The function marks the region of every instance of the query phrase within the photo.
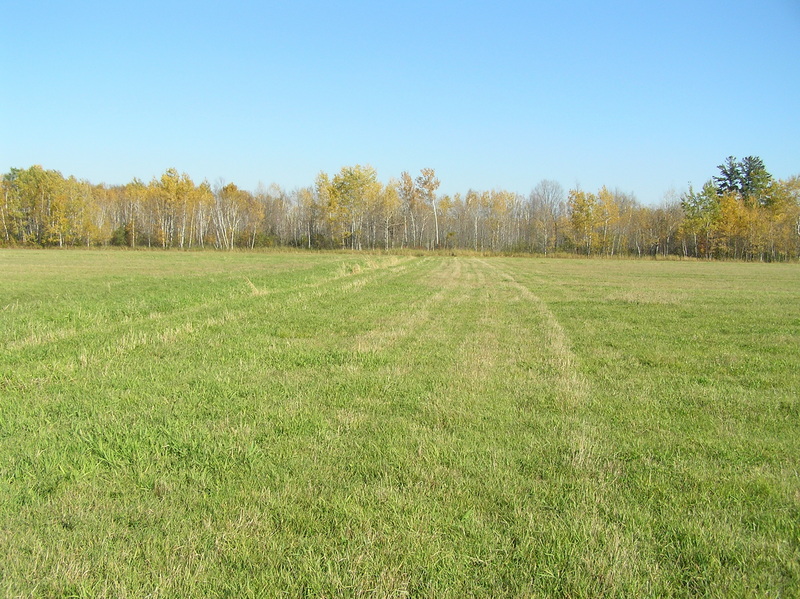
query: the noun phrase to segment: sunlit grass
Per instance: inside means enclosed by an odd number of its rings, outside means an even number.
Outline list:
[[[2,251],[0,255],[0,595],[41,597],[334,596],[793,596],[800,593],[800,275],[795,265],[773,265],[308,254]]]

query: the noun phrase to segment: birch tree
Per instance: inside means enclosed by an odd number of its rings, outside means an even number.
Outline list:
[[[427,205],[431,207],[433,213],[435,233],[434,238],[434,247],[438,248],[440,243],[439,232],[439,221],[438,217],[436,191],[441,183],[436,177],[434,168],[423,168],[420,175],[416,179],[415,183],[422,201]]]

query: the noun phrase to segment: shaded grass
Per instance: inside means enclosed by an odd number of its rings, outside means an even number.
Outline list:
[[[792,596],[800,586],[800,483],[798,479],[799,278],[795,267],[778,265],[572,261],[319,254],[178,254],[8,251],[0,253],[0,334],[0,530],[6,550],[0,560],[0,590],[8,596],[697,596]]]

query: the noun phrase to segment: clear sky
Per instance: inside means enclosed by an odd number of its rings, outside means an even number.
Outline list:
[[[233,182],[248,190],[275,182],[288,190],[312,184],[318,171],[336,173],[344,165],[371,164],[382,181],[426,167],[436,168],[443,194],[497,188],[526,194],[543,178],[593,191],[603,185],[635,194],[642,203],[658,204],[672,188],[677,194],[710,178],[727,156],[760,155],[772,175],[783,178],[800,173],[800,0],[652,1],[353,1],[102,1],[40,2],[33,0],[5,4],[0,42],[0,171],[37,164],[96,183],[127,183],[135,177],[148,181],[173,166],[196,180]]]

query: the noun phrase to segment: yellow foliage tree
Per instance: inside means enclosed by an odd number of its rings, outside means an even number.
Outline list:
[[[569,191],[567,205],[569,217],[572,226],[576,248],[582,249],[587,255],[591,255],[597,244],[596,224],[597,220],[597,197],[591,193],[573,189]]]

